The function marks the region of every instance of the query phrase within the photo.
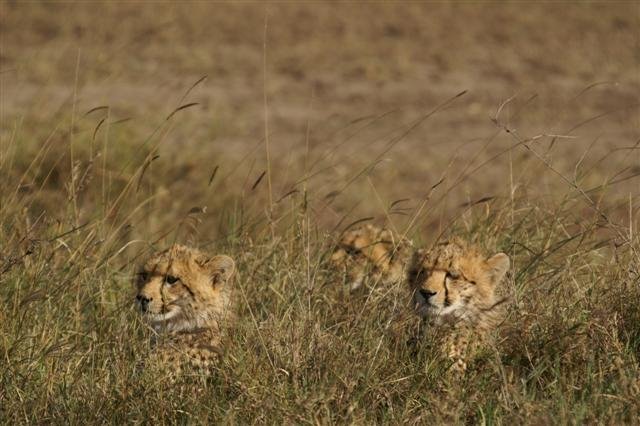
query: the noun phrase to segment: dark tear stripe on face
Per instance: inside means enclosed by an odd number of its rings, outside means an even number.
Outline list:
[[[445,297],[444,302],[444,306],[446,307],[450,306],[450,302],[448,296],[448,291],[446,275],[445,273],[444,283]]]

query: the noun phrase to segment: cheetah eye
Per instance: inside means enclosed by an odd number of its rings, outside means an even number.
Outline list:
[[[176,283],[176,282],[180,279],[176,277],[171,275],[167,275],[169,276],[166,276],[165,282],[170,285],[172,285]]]
[[[447,271],[446,276],[446,278],[452,280],[456,280],[460,278],[460,274],[456,271]]]
[[[343,249],[348,255],[353,256],[357,255],[357,254],[361,251],[351,246],[342,246]]]
[[[148,280],[149,276],[148,272],[144,271],[137,273],[139,281],[144,282],[145,282]]]

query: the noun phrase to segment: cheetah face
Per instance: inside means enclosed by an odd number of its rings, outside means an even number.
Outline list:
[[[153,321],[162,321],[170,319],[180,314],[185,304],[192,297],[187,287],[178,274],[170,269],[165,271],[163,268],[151,268],[150,270],[144,269],[138,274],[138,292],[136,300],[141,312]]]
[[[428,269],[424,268],[419,271],[414,279],[418,284],[414,293],[414,302],[418,313],[422,316],[442,316],[454,313],[464,314],[464,308],[475,295],[476,289],[476,283],[462,276],[459,271],[449,270]]]
[[[222,255],[209,257],[193,249],[177,245],[154,256],[146,263],[138,274],[136,302],[145,318],[149,320],[154,327],[166,326],[172,329],[185,329],[205,323],[216,313],[224,309],[226,288],[235,266],[232,258]]]
[[[346,273],[351,283],[351,289],[354,290],[360,287],[369,274],[383,271],[386,269],[391,258],[390,254],[393,250],[393,236],[389,230],[376,227],[368,224],[352,230],[348,231],[343,234],[337,247],[331,257],[331,262],[339,269]]]
[[[505,254],[500,253],[486,259],[475,250],[459,240],[454,240],[437,246],[430,251],[418,250],[415,254],[409,271],[408,280],[413,290],[413,299],[416,311],[420,316],[434,318],[439,321],[448,318],[467,319],[479,310],[490,309],[495,302],[494,291],[496,286],[503,278],[509,267],[509,259]]]
[[[342,236],[338,245],[331,257],[331,260],[336,264],[343,264],[347,263],[349,259],[365,259],[366,257],[367,249],[374,244],[376,235],[379,231],[378,229],[370,225],[366,225],[366,226],[345,232]]]

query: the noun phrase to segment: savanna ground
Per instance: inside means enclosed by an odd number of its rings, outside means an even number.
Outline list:
[[[0,11],[0,89],[0,418],[3,423],[360,423],[633,423],[640,415],[640,242],[637,231],[640,224],[640,11],[638,3],[307,3],[303,4],[151,3],[43,3],[2,1]],[[500,290],[511,297],[510,311],[494,345],[478,355],[460,384],[446,378],[447,365],[427,337],[414,349],[405,344],[415,332],[405,288],[378,288],[351,295],[326,263],[337,232],[362,218],[389,225],[424,246],[453,233],[474,240],[488,252],[508,252],[514,267]],[[240,269],[236,278],[241,314],[215,378],[188,377],[177,387],[140,368],[150,333],[135,310],[132,277],[141,258],[175,241],[234,256]]]

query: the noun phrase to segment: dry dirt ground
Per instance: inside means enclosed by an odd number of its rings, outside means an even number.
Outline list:
[[[639,152],[630,149],[640,138],[638,103],[640,84],[639,12],[636,2],[576,3],[403,3],[209,4],[205,2],[109,4],[2,3],[2,128],[4,141],[19,126],[26,146],[32,134],[46,138],[58,116],[74,113],[75,139],[99,140],[107,130],[118,144],[141,145],[176,107],[191,103],[197,104],[174,115],[171,130],[163,133],[157,154],[168,160],[159,173],[189,183],[207,183],[214,168],[219,165],[216,183],[238,194],[249,189],[266,168],[264,137],[268,132],[274,200],[302,186],[302,180],[312,191],[319,221],[331,227],[348,209],[352,217],[379,215],[394,200],[409,199],[403,207],[413,208],[437,181],[445,179],[434,195],[444,198],[433,211],[450,212],[462,203],[489,197],[509,197],[514,190],[525,187],[530,196],[549,196],[557,186],[567,186],[535,154],[521,146],[510,150],[520,139],[534,138],[530,147],[562,174],[581,177],[588,188],[622,177],[616,174],[638,172]],[[109,106],[108,118],[93,135],[106,110],[85,114],[98,106]],[[518,133],[506,134],[491,120],[498,114],[499,123]],[[442,220],[435,214],[425,221],[433,226]],[[631,187],[620,184],[614,187],[627,195]],[[200,205],[212,204],[202,192]],[[183,98],[189,87],[206,77]]]

